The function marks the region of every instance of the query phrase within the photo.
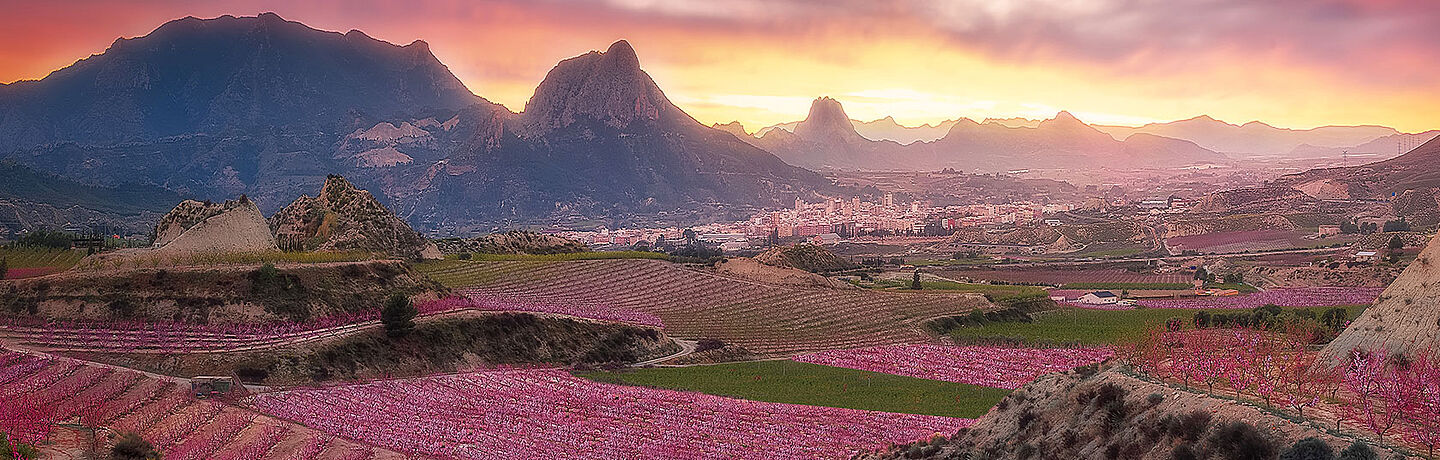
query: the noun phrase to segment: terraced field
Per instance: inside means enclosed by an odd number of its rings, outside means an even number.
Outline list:
[[[713,338],[740,345],[761,356],[785,356],[812,351],[928,341],[931,337],[919,327],[927,319],[963,312],[990,305],[977,294],[926,292],[887,292],[807,288],[773,285],[710,274],[659,260],[586,260],[557,262],[512,261],[500,262],[448,261],[419,265],[420,270],[446,286],[494,295],[543,297],[553,302],[606,305],[660,316],[669,335],[687,339]]]
[[[123,432],[136,432],[163,451],[166,459],[316,459],[337,460],[396,459],[405,457],[394,452],[340,439],[302,426],[214,400],[199,400],[190,395],[188,385],[127,370],[119,370],[77,361],[10,352],[0,349],[0,401],[0,429],[24,442],[47,438],[56,423],[71,422],[90,427],[106,427]],[[46,448],[77,459],[83,446],[57,445]]]

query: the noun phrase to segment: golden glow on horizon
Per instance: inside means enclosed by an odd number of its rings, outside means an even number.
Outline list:
[[[251,1],[240,7],[218,3],[152,3],[141,7],[62,12],[21,7],[40,27],[0,19],[0,31],[13,24],[20,28],[0,33],[0,81],[38,78],[77,59],[102,51],[117,36],[141,36],[165,21],[179,16],[253,15],[264,10],[324,30],[360,29],[374,37],[401,44],[424,38],[434,52],[474,93],[519,112],[547,71],[561,59],[605,48],[615,39],[627,38],[638,52],[643,66],[677,105],[705,124],[738,120],[749,130],[804,118],[812,99],[827,95],[840,100],[853,119],[870,120],[891,116],[908,127],[967,116],[978,121],[988,117],[1046,118],[1066,109],[1088,123],[1134,125],[1206,115],[1238,124],[1256,119],[1280,127],[1305,128],[1327,125],[1380,124],[1411,132],[1440,128],[1440,82],[1417,88],[1356,84],[1316,68],[1296,64],[1284,51],[1217,49],[1184,59],[1185,66],[1147,66],[1142,61],[1103,65],[1076,59],[999,59],[917,24],[885,24],[886,34],[843,28],[821,28],[780,36],[771,31],[629,17],[615,12],[578,12],[553,5],[494,4],[483,7],[447,3],[446,11],[423,15],[389,2],[377,12],[358,12],[343,3]]]

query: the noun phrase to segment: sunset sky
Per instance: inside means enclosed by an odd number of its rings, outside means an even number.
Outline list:
[[[1134,124],[1207,115],[1237,123],[1258,119],[1277,126],[1303,128],[1331,124],[1384,124],[1409,132],[1440,128],[1440,2],[1385,0],[1085,0],[825,1],[821,0],[385,1],[284,0],[88,2],[0,1],[0,82],[39,78],[78,59],[104,50],[115,38],[143,35],[166,21],[185,16],[253,15],[267,11],[325,30],[359,29],[374,37],[401,44],[422,38],[473,92],[518,112],[546,72],[559,60],[628,38],[644,66],[677,105],[705,123],[739,120],[751,131],[766,125],[803,118],[812,99],[825,94],[841,100],[853,118],[867,120],[891,115],[907,126],[960,117],[1047,117],[1064,108],[1091,123]]]

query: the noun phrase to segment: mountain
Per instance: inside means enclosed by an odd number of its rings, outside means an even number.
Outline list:
[[[1435,138],[1440,135],[1440,130],[1431,130],[1419,133],[1401,133],[1381,137],[1361,144],[1337,147],[1326,147],[1304,144],[1298,146],[1285,155],[1288,158],[1329,158],[1342,161],[1348,158],[1351,163],[1379,161],[1403,154],[1402,147],[1417,146]]]
[[[1134,134],[1142,133],[1188,140],[1202,147],[1218,152],[1240,156],[1284,156],[1303,145],[1328,148],[1345,147],[1362,144],[1386,136],[1398,134],[1393,128],[1378,126],[1327,126],[1303,130],[1279,128],[1255,120],[1239,126],[1201,115],[1190,119],[1161,123],[1152,123],[1137,127],[1098,125],[1096,128],[1113,136],[1117,139],[1125,139]]]
[[[267,12],[256,17],[183,18],[169,22],[143,37],[117,40],[103,53],[78,61],[39,80],[0,85],[0,154],[43,170],[94,183],[113,184],[120,180],[153,184],[207,199],[248,194],[264,208],[274,209],[329,173],[346,167],[329,154],[339,135],[384,118],[455,110],[486,102],[470,93],[433,55],[422,40],[401,46],[373,39],[358,31],[343,33],[320,31]]]
[[[164,254],[228,253],[254,253],[279,251],[265,219],[255,204],[243,195],[235,200],[227,200],[222,203],[185,200],[160,219],[155,228],[155,246]]]
[[[89,184],[112,186],[129,183],[160,187],[200,199],[247,195],[264,212],[274,212],[294,197],[319,187],[331,173],[344,175],[421,228],[547,222],[557,219],[623,218],[628,213],[659,215],[677,222],[755,206],[792,202],[797,194],[830,185],[822,176],[790,165],[722,131],[703,126],[671,103],[639,65],[635,52],[626,42],[563,61],[550,72],[519,115],[470,93],[420,40],[403,46],[376,40],[358,31],[340,33],[317,30],[267,12],[256,17],[185,18],[169,22],[143,37],[117,40],[109,49],[37,80],[0,86],[0,158]]]
[[[58,229],[70,224],[92,226],[92,230],[108,233],[145,233],[152,227],[154,219],[167,211],[167,205],[184,199],[180,194],[155,186],[124,184],[113,187],[104,187],[85,184],[49,173],[40,172],[12,161],[0,161],[0,231],[8,230],[17,232],[49,228]]]
[[[622,39],[603,52],[594,51],[559,62],[545,77],[521,114],[512,117],[505,114],[462,114],[457,130],[473,132],[449,157],[412,177],[401,176],[399,184],[414,184],[417,196],[398,200],[416,221],[444,227],[493,216],[518,220],[537,216],[558,219],[636,214],[733,213],[748,207],[790,204],[798,194],[829,186],[829,181],[816,173],[790,165],[726,132],[703,125],[672,104],[642,68],[631,45]]]
[[[769,131],[753,143],[778,155],[787,162],[805,167],[847,169],[880,169],[903,168],[907,147],[893,141],[874,141],[860,135],[838,100],[822,96],[814,101],[806,118],[797,124],[792,132],[778,129]]]
[[[947,120],[934,124],[926,124],[913,127],[901,125],[890,116],[881,119],[870,121],[850,120],[857,133],[866,139],[878,141],[892,141],[902,144],[933,141],[943,136],[959,120]],[[795,127],[801,122],[790,122],[765,127],[755,133],[754,138],[762,137],[772,130],[779,129],[794,133]]]
[[[1278,185],[1291,186],[1321,198],[1381,199],[1397,195],[1410,190],[1420,190],[1429,191],[1440,186],[1440,138],[1433,138],[1427,142],[1400,156],[1386,160],[1353,167],[1324,168],[1283,176],[1274,182]]]
[[[948,168],[986,172],[1002,172],[1010,170],[1064,168],[1071,169],[1169,167],[1226,161],[1223,156],[1187,141],[1148,134],[1138,134],[1120,142],[1062,110],[1054,118],[1040,121],[1033,127],[1010,127],[997,122],[978,123],[963,118],[954,123],[944,137],[931,142],[917,142],[903,145],[893,141],[872,141],[861,136],[844,112],[841,102],[824,96],[814,102],[807,118],[796,125],[793,133],[778,128],[767,132],[754,143],[793,164],[814,168],[900,170],[933,170]]]

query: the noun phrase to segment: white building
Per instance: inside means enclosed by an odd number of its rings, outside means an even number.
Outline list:
[[[1086,294],[1080,297],[1079,302],[1086,304],[1098,305],[1115,304],[1120,300],[1118,296],[1109,291],[1094,291]]]

